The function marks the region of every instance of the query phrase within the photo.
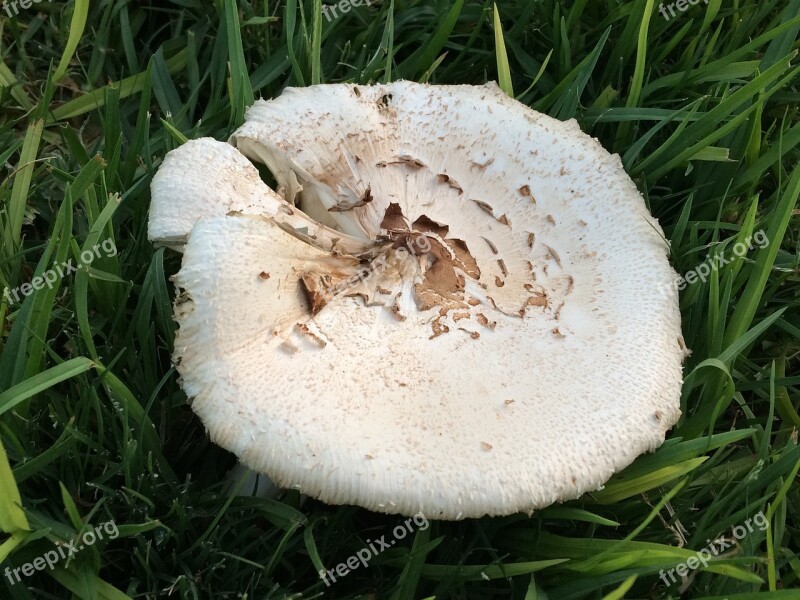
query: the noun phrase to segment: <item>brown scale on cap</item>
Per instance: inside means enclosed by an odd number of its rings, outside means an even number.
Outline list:
[[[438,174],[437,177],[439,182],[448,185],[452,188],[456,190],[459,194],[463,193],[463,188],[447,174]]]
[[[394,202],[389,204],[384,214],[383,219],[380,224],[381,229],[388,230],[405,230],[409,229],[408,224],[403,215],[402,210],[399,204]]]
[[[547,307],[548,303],[546,294],[544,295],[536,295],[529,297],[525,303],[519,311],[519,316],[524,317],[526,313],[528,307]]]
[[[403,165],[408,167],[413,170],[418,170],[424,168],[426,165],[421,161],[409,155],[402,155],[397,157],[397,160],[391,161],[382,165],[384,166],[388,164],[395,165]]]
[[[475,161],[470,161],[471,168],[476,168],[482,171],[495,162],[495,158],[491,158],[482,163]]]
[[[536,205],[536,198],[532,195],[531,190],[529,185],[525,184],[518,189],[519,193],[524,197],[529,198]]]
[[[446,238],[449,232],[449,226],[435,222],[425,215],[421,215],[412,223],[412,229],[417,231],[434,233],[442,238]]]
[[[487,243],[494,254],[498,254],[498,250],[496,246],[492,241],[485,237],[481,238]]]
[[[302,288],[305,294],[312,315],[318,314],[325,306],[328,300],[328,296],[326,292],[327,288],[323,281],[323,277],[310,273],[302,273],[300,279],[302,284]]]

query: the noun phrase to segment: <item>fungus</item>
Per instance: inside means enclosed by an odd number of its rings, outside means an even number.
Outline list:
[[[227,144],[209,139],[190,141],[168,154],[153,182],[150,238],[185,252],[178,276],[176,360],[184,388],[213,440],[280,485],[334,504],[355,504],[375,511],[451,519],[526,512],[597,489],[640,454],[657,448],[678,418],[684,354],[676,293],[662,291],[674,277],[659,226],[620,163],[572,121],[559,122],[506,97],[496,86],[433,86],[398,82],[373,86],[325,85],[286,90],[277,100],[257,101]],[[251,161],[264,165],[278,182],[275,192],[263,183]]]

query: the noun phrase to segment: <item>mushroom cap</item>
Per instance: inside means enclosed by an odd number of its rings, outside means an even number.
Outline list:
[[[277,100],[256,102],[230,141],[245,156],[268,166],[279,185],[277,200],[230,145],[206,140],[215,168],[193,166],[167,157],[154,186],[150,232],[159,231],[160,205],[220,204],[173,229],[170,239],[189,239],[178,276],[176,360],[184,388],[215,442],[235,453],[244,464],[284,486],[333,504],[351,503],[382,512],[452,519],[529,511],[594,490],[642,453],[657,448],[678,417],[684,355],[677,298],[662,231],[619,161],[571,122],[558,122],[507,97],[495,86],[433,86],[398,82],[380,86],[324,85],[286,90]],[[180,197],[180,179],[202,179],[207,183]],[[271,204],[260,213],[259,202],[268,197]]]

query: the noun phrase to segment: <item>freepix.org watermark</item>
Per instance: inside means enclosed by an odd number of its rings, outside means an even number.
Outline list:
[[[384,254],[374,259],[369,266],[362,267],[351,277],[330,287],[319,291],[320,297],[326,303],[330,302],[339,294],[346,294],[358,285],[368,283],[388,269],[387,256]],[[429,238],[425,234],[408,238],[405,245],[398,246],[394,252],[394,257],[399,263],[408,260],[411,256],[428,253],[433,248]]]
[[[677,583],[675,573],[682,578],[687,576],[689,572],[697,569],[701,565],[706,568],[712,557],[716,557],[736,546],[736,542],[754,531],[754,524],[763,533],[769,526],[769,521],[761,510],[754,517],[747,519],[743,525],[737,525],[732,528],[730,537],[721,536],[713,541],[708,538],[706,547],[697,552],[695,556],[688,558],[684,563],[680,563],[676,567],[665,572],[662,568],[659,572],[660,577],[666,586]]]
[[[100,251],[104,250],[106,257],[113,257],[117,255],[117,249],[112,239],[107,239],[91,248],[84,251],[80,254],[80,262],[76,267],[71,259],[61,264],[54,263],[54,268],[47,271],[40,276],[35,277],[32,281],[13,289],[5,288],[3,295],[10,306],[21,302],[34,291],[38,291],[47,286],[50,290],[60,280],[72,273],[82,269],[101,257]]]
[[[61,560],[67,560],[86,548],[104,539],[104,533],[110,539],[116,539],[120,532],[114,520],[101,524],[83,533],[73,540],[56,545],[56,549],[48,551],[42,556],[17,568],[6,567],[3,573],[12,585],[22,582],[22,577],[29,577],[38,571],[42,571],[46,568],[52,570]]]
[[[34,5],[43,2],[44,0],[4,0],[2,3],[2,8],[9,18],[19,15],[20,9],[26,10],[30,8]],[[45,0],[49,3],[53,0]]]
[[[662,3],[659,4],[659,12],[667,22],[671,18],[667,14],[667,10],[673,19],[677,16],[673,8],[677,8],[678,11],[683,12],[687,10],[691,6],[699,4],[701,0],[678,0],[675,2],[668,3],[666,6]],[[703,3],[707,5],[709,0],[702,0]]]
[[[727,265],[732,262],[735,258],[725,257],[721,252],[707,257],[705,261],[683,275],[677,277],[671,282],[666,284],[662,291],[666,294],[676,291],[683,291],[688,285],[692,285],[699,281],[705,283],[710,274],[719,270],[719,268]],[[763,249],[769,245],[769,240],[764,230],[759,230],[742,241],[735,243],[732,249],[733,255],[737,258],[741,258],[756,247]]]
[[[367,567],[370,560],[382,552],[394,546],[398,540],[404,539],[409,533],[413,533],[415,525],[417,530],[424,531],[430,526],[429,522],[421,511],[412,517],[406,519],[404,523],[395,527],[392,533],[395,538],[387,541],[385,535],[375,540],[367,539],[367,546],[363,548],[329,571],[319,570],[319,576],[328,587],[337,580],[336,575],[343,577],[360,566]]]
[[[322,11],[323,15],[329,23],[338,17],[337,10],[344,14],[348,13],[352,8],[364,5],[371,6],[370,0],[340,0],[339,2],[331,5],[325,4],[322,5]]]

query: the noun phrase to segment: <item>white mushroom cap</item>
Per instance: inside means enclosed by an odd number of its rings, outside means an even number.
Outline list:
[[[502,94],[495,86],[430,86],[399,82],[380,86],[330,85],[288,90],[277,100],[256,103],[231,141],[247,156],[268,165],[295,217],[324,224],[322,237],[310,238],[281,222],[283,211],[202,218],[193,224],[176,284],[182,290],[175,308],[179,329],[176,352],[184,388],[214,440],[278,483],[331,503],[353,503],[376,511],[452,519],[528,511],[596,489],[641,453],[656,448],[678,418],[684,352],[676,294],[663,289],[674,278],[661,230],[618,160],[571,122],[563,123],[534,112]],[[234,200],[228,183],[198,196],[200,203],[218,197],[220,215],[252,205],[254,182]],[[239,157],[219,159],[222,172],[241,162]],[[342,250],[336,235],[347,238],[350,250]],[[154,186],[154,205],[165,201]]]

